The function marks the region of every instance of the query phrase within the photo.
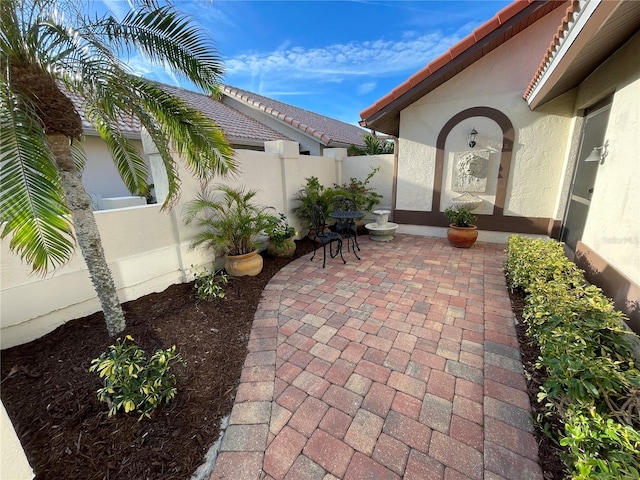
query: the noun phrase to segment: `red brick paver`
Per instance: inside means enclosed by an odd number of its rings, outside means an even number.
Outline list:
[[[345,251],[346,265],[329,259],[325,268],[305,255],[280,271],[266,288],[255,319],[240,385],[211,479],[255,480],[406,479],[453,480],[495,478],[543,479],[529,417],[530,409],[503,271],[503,245],[477,243],[472,249],[454,249],[444,239],[399,235],[391,243],[375,243],[365,236],[361,237],[361,262]]]

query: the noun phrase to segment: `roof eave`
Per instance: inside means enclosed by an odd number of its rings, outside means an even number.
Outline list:
[[[566,2],[561,1],[535,2],[515,2],[473,32],[441,56],[431,62],[423,69],[411,77],[397,88],[382,98],[372,106],[362,111],[360,126],[396,136],[399,136],[400,111],[424,96],[445,82],[470,65],[484,56],[483,52],[486,47],[520,22],[533,15],[539,9],[549,5],[550,9],[548,13]],[[508,18],[504,16],[510,8],[519,10]],[[473,57],[479,53],[481,54],[475,61]],[[466,62],[471,63],[463,67]]]
[[[587,42],[595,35],[602,24],[619,5],[619,3],[599,0],[588,0],[578,2],[581,8],[575,11],[573,20],[568,23],[561,34],[555,35],[550,51],[545,57],[539,69],[525,94],[524,98],[530,109],[534,110],[543,104],[558,96],[558,92],[551,92],[559,79],[565,75],[578,55],[584,48]],[[583,77],[575,81],[585,80]],[[552,45],[557,41],[557,45]]]

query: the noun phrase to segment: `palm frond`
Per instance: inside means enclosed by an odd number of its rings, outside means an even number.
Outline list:
[[[2,161],[0,172],[0,220],[6,222],[0,236],[4,238],[11,234],[10,249],[20,255],[22,259],[28,262],[37,273],[44,273],[51,268],[64,264],[70,257],[75,247],[72,228],[59,180],[57,167],[53,164],[42,127],[34,120],[37,116],[28,102],[10,90],[7,84],[3,82],[0,86],[0,157]]]
[[[130,81],[130,88],[134,89],[138,103],[154,118],[165,127],[167,135],[176,151],[186,159],[187,163],[194,173],[202,180],[208,180],[214,175],[228,175],[236,169],[236,165],[233,155],[233,151],[220,128],[210,119],[205,116],[199,111],[192,108],[180,99],[166,92],[159,87],[140,78],[131,76]]]
[[[168,65],[173,72],[190,80],[200,88],[207,90],[212,86],[219,83],[223,72],[222,59],[214,52],[218,52],[211,43],[204,41],[200,31],[188,16],[178,13],[170,4],[162,7],[141,8],[133,10],[120,22],[111,17],[107,18],[99,25],[110,43],[122,52],[130,53],[133,47],[154,63],[161,66]]]

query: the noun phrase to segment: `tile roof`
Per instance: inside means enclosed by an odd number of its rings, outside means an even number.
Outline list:
[[[550,0],[516,0],[482,25],[443,54],[429,63],[419,71],[372,105],[360,112],[362,126],[398,135],[398,117],[401,110],[425,95],[518,34],[558,7],[568,4],[565,0],[560,1]]]
[[[240,144],[244,141],[251,143],[275,140],[291,140],[290,138],[235,109],[205,94],[166,85],[160,85],[164,90],[183,99],[192,107],[200,111],[215,122],[224,132],[230,142]]]
[[[355,145],[364,146],[363,134],[368,133],[357,126],[346,123],[269,98],[244,90],[230,86],[221,86],[222,93],[249,106],[265,113],[316,139],[325,146],[344,146]]]
[[[568,31],[568,26],[572,23],[574,15],[579,6],[580,2],[579,0],[573,0],[568,7],[557,32],[554,36],[548,49],[536,73],[532,79],[523,96],[525,100],[527,99],[551,63],[551,61],[560,45],[564,39]]]
[[[222,129],[230,143],[241,145],[261,145],[264,141],[279,140],[293,140],[283,134],[233,108],[218,101],[205,94],[163,84],[159,86],[164,90],[182,99],[193,108],[198,110],[211,119]],[[122,133],[129,137],[139,137],[141,129],[141,124],[135,116],[125,114],[118,117],[118,124]],[[97,134],[96,130],[86,118],[82,98],[78,95],[67,91],[66,93],[72,101],[82,120],[83,129],[86,134],[93,135]]]
[[[541,105],[576,87],[625,44],[640,30],[640,3],[636,0],[573,0],[567,9],[565,15],[523,97],[531,109],[535,109]],[[602,90],[601,95],[609,94]]]

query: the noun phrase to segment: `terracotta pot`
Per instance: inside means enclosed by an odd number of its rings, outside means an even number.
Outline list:
[[[253,250],[255,251],[246,254],[233,256],[229,254],[226,258],[225,265],[225,269],[228,274],[235,277],[246,276],[255,276],[259,274],[263,267],[263,258],[258,254],[258,250]]]
[[[285,240],[279,244],[277,244],[271,239],[269,239],[267,250],[269,254],[276,257],[285,258],[290,258],[294,255],[296,248],[295,242],[293,238],[290,238]]]
[[[458,227],[451,223],[447,232],[447,238],[452,246],[460,248],[470,248],[476,241],[478,235],[477,226],[473,225],[466,227]]]

